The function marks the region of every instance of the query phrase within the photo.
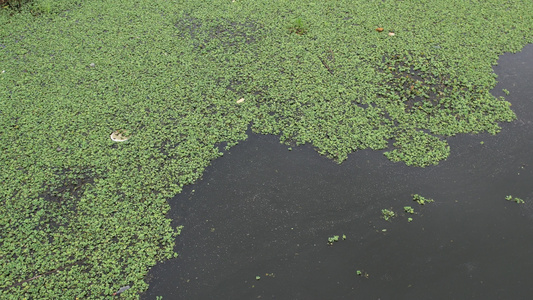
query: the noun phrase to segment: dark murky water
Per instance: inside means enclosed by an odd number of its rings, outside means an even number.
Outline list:
[[[289,150],[278,142],[278,137],[253,135],[212,164],[205,173],[203,179],[170,201],[173,224],[186,226],[177,241],[179,257],[154,267],[149,275],[150,287],[144,299],[215,299],[531,299],[533,292],[533,88],[533,44],[518,54],[502,56],[494,70],[499,76],[499,83],[493,92],[497,96],[503,95],[500,89],[510,90],[508,98],[518,116],[517,122],[504,125],[499,135],[463,135],[449,139],[452,152],[448,160],[437,166],[422,169],[391,163],[378,151],[358,151],[341,165],[318,155],[310,145]],[[435,199],[435,203],[419,206],[410,196],[416,193]],[[400,215],[389,222],[380,219],[383,208],[391,209]],[[504,200],[507,194],[525,199],[526,204],[519,204]],[[348,237],[328,246],[327,237],[344,234]],[[418,214],[408,215],[403,212],[403,206],[412,206]],[[357,269],[366,272],[370,277],[356,276]]]

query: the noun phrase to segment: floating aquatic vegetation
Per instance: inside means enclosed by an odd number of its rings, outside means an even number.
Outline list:
[[[410,214],[414,214],[415,213],[413,208],[410,206],[405,206],[404,209],[405,212]]]
[[[328,245],[332,245],[334,242],[338,242],[340,238],[340,236],[338,235],[333,235],[335,236],[328,237]],[[346,238],[347,238],[345,234],[342,235],[342,240],[346,240]]]
[[[369,278],[369,274],[363,270],[356,270],[357,277],[358,276],[360,276],[365,278]]]
[[[382,209],[382,218],[387,221],[388,221],[396,216],[396,213],[393,212],[392,209]]]
[[[522,204],[526,202],[522,199],[517,197],[514,197],[510,195],[509,195],[504,198],[508,201],[510,201],[517,202],[515,203]]]
[[[418,194],[414,194],[413,196],[412,194],[413,200],[414,202],[415,200],[418,204],[423,205],[427,204],[428,203],[434,202],[434,200],[430,198],[426,198]]]
[[[497,82],[491,67],[502,53],[519,51],[525,44],[533,42],[533,2],[516,0],[467,2],[456,0],[427,2],[413,1],[327,1],[315,6],[313,1],[211,1],[184,0],[179,6],[171,1],[50,1],[36,15],[32,6],[15,11],[8,8],[0,10],[2,67],[0,74],[0,181],[2,254],[0,261],[0,295],[6,297],[44,299],[101,299],[116,293],[118,282],[132,287],[120,297],[134,299],[148,287],[144,279],[151,265],[174,256],[174,242],[180,228],[172,228],[165,214],[169,209],[167,200],[198,179],[211,161],[222,155],[217,145],[233,146],[245,139],[249,126],[255,133],[280,135],[280,140],[292,147],[309,142],[322,154],[341,162],[351,153],[362,149],[385,150],[387,158],[414,166],[431,166],[450,155],[446,138],[461,133],[499,132],[499,123],[516,119],[508,102],[489,93]],[[110,132],[120,128],[129,130],[117,142],[109,141]],[[127,142],[118,143],[133,134]]]
[[[331,245],[335,242],[338,242],[339,240],[339,236],[337,235],[333,235],[335,236],[328,237],[328,244]]]

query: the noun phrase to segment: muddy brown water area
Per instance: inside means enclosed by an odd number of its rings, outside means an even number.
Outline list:
[[[234,147],[207,169],[202,179],[169,201],[172,207],[169,215],[175,225],[185,225],[176,247],[179,257],[156,265],[148,275],[149,289],[141,298],[152,299],[162,295],[164,299],[496,299],[531,299],[533,295],[533,89],[533,45],[527,45],[520,54],[504,54],[493,69],[499,76],[493,95],[503,96],[502,88],[511,91],[507,98],[518,117],[517,121],[505,125],[498,135],[460,135],[448,139],[452,155],[437,166],[416,168],[388,161],[380,151],[357,151],[340,165],[320,155],[309,145],[289,149],[277,137],[251,134],[247,140]],[[421,206],[411,199],[415,193],[434,199],[434,203]],[[391,209],[399,215],[388,222],[382,219],[381,209]],[[526,201],[522,205],[504,199],[509,194]],[[328,246],[328,236],[341,235],[340,241]],[[412,206],[417,214],[411,215],[404,212],[403,206]],[[357,269],[369,276],[357,276]]]

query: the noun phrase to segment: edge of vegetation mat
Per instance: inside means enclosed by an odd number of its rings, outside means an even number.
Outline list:
[[[249,126],[254,132],[279,135],[287,145],[313,144],[319,153],[341,162],[358,149],[384,150],[386,158],[413,166],[428,166],[446,158],[450,150],[445,138],[460,133],[499,132],[499,123],[516,119],[508,103],[489,94],[497,81],[491,67],[503,52],[516,52],[533,40],[533,2],[529,0],[495,1],[432,0],[416,1],[158,1],[61,1],[38,0],[0,9],[0,200],[0,294],[6,299],[99,299],[120,291],[123,298],[134,299],[148,287],[143,278],[154,263],[176,256],[172,248],[180,228],[172,228],[165,214],[169,208],[165,200],[180,192],[183,186],[194,182],[212,160],[222,155],[219,147],[228,148],[245,139]]]

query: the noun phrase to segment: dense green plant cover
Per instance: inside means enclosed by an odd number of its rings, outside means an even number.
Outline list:
[[[313,144],[319,152],[340,162],[357,149],[385,149],[387,158],[415,166],[429,166],[447,157],[450,151],[445,138],[460,133],[499,132],[498,123],[515,119],[508,103],[489,94],[496,81],[491,67],[502,52],[515,52],[533,41],[533,2],[529,0],[313,1],[264,0],[156,1],[59,1],[35,0],[17,10],[0,9],[0,198],[0,294],[6,299],[102,299],[126,285],[132,286],[120,296],[133,299],[148,286],[143,281],[151,265],[174,256],[173,245],[180,228],[172,228],[165,214],[169,208],[166,200],[200,177],[208,163],[221,155],[220,145],[230,147],[245,139],[248,126],[258,133],[279,135],[285,144]],[[126,142],[112,142],[108,136],[117,129],[131,134]]]

